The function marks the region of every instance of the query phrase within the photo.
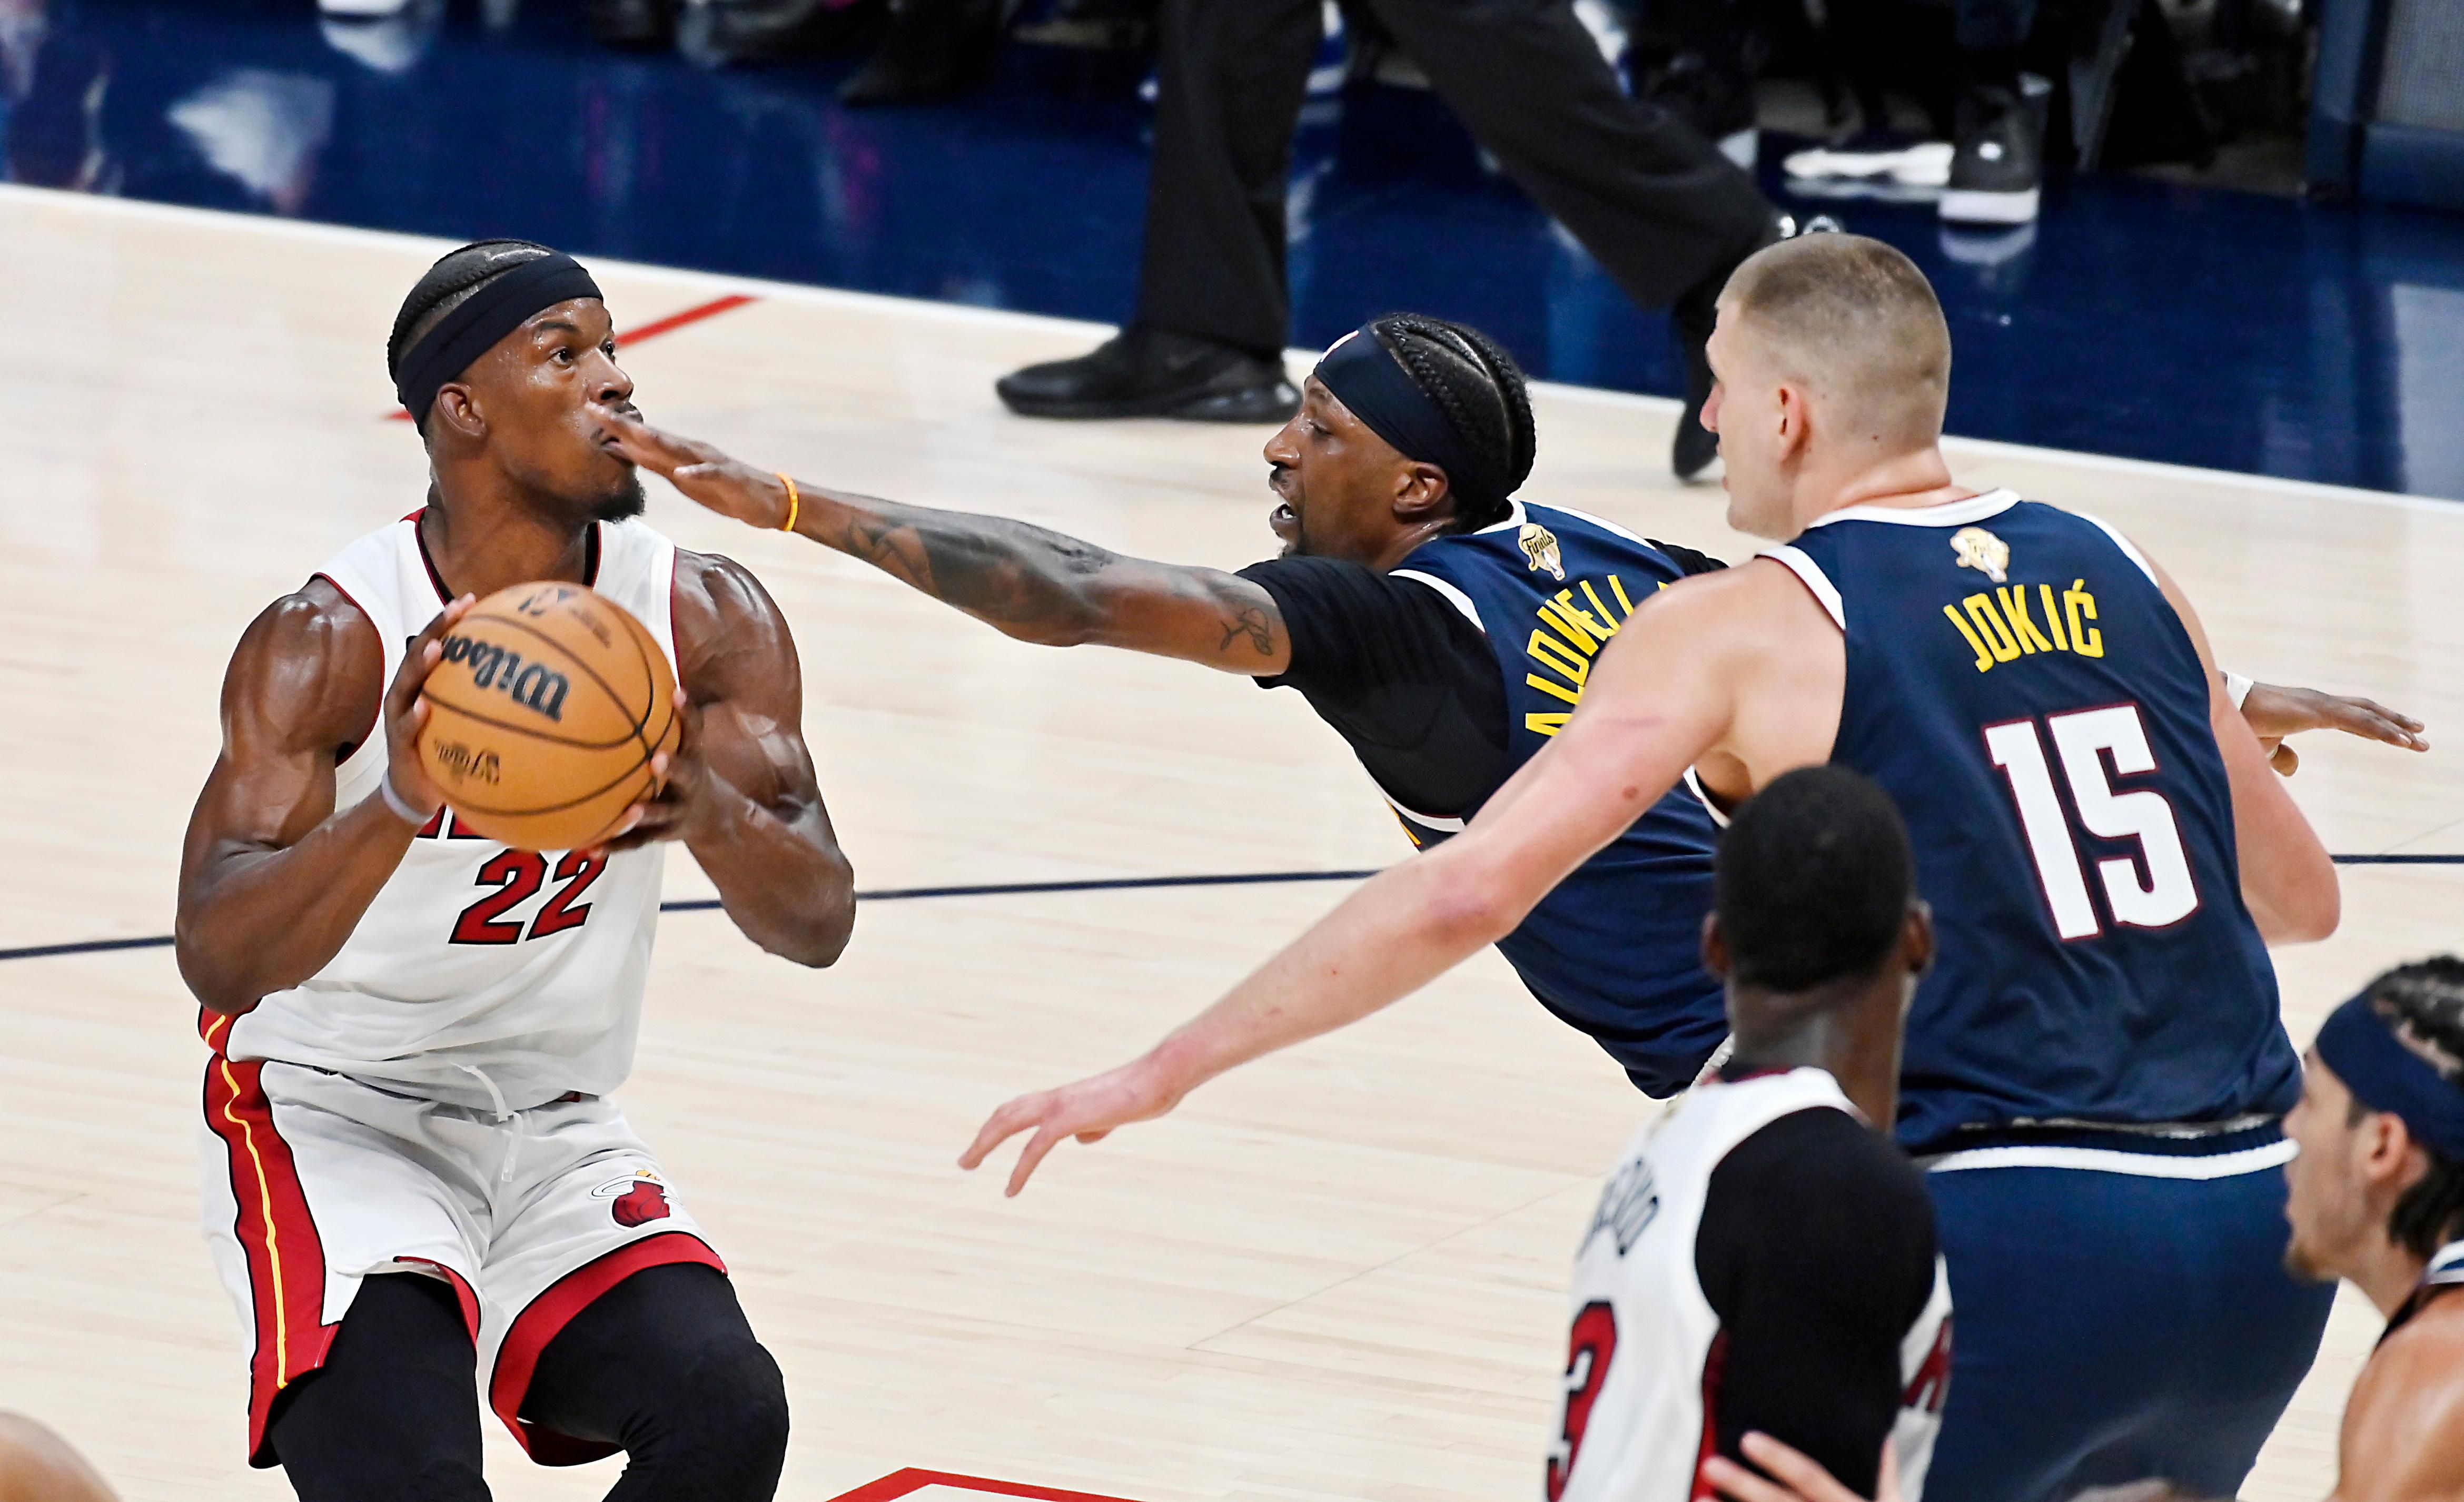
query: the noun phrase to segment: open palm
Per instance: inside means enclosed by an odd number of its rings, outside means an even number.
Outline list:
[[[666,432],[643,422],[637,414],[594,403],[590,412],[606,432],[609,444],[624,458],[665,478],[690,499],[716,513],[758,527],[774,530],[783,524],[788,513],[788,493],[781,476],[751,468],[710,444]]]

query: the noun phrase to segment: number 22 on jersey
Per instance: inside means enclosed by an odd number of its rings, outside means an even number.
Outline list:
[[[2171,804],[2154,789],[2117,790],[2107,773],[2108,755],[2114,776],[2128,777],[2159,770],[2138,705],[2125,703],[1985,726],[1986,749],[2011,788],[2039,884],[2061,939],[2092,939],[2103,932],[2070,821],[2056,785],[2052,762],[2057,759],[2080,827],[2101,840],[2135,840],[2140,855],[2098,860],[2096,870],[2112,919],[2123,927],[2163,928],[2189,917],[2201,905]]]
[[[537,895],[550,875],[546,858],[539,852],[505,849],[481,865],[474,884],[498,888],[462,911],[449,939],[451,943],[494,945],[517,943],[526,938],[536,939],[583,926],[589,917],[590,904],[578,900],[606,869],[606,860],[569,850],[555,866],[554,876],[562,884],[525,926],[520,920],[504,921],[504,915]]]

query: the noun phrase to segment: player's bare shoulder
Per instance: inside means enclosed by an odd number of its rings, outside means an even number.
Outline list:
[[[2348,1400],[2341,1447],[2347,1472],[2337,1491],[2342,1502],[2377,1502],[2381,1499],[2456,1494],[2456,1478],[2464,1475],[2464,1294],[2449,1292],[2435,1298],[2384,1339],[2365,1367]]]
[[[384,689],[385,653],[375,625],[359,606],[321,574],[267,606],[242,633],[226,674],[221,708],[227,732],[251,721],[303,738],[329,739],[336,744],[363,738],[376,722]]]
[[[724,555],[694,552],[676,548],[671,608],[680,680],[690,696],[727,692],[741,674],[784,674],[791,683],[799,674],[795,644],[783,614],[750,568]]]

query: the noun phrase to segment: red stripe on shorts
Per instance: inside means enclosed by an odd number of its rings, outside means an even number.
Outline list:
[[[275,1130],[270,1103],[261,1088],[262,1062],[234,1062],[218,1054],[208,1062],[203,1096],[207,1122],[230,1152],[230,1184],[238,1207],[233,1229],[246,1254],[255,1336],[252,1357],[249,1411],[249,1457],[253,1467],[275,1464],[266,1446],[266,1428],[275,1400],[286,1385],[323,1363],[340,1325],[322,1323],[326,1277],[322,1248],[290,1149]]]
[[[700,1263],[725,1273],[725,1264],[710,1247],[690,1232],[668,1231],[629,1242],[566,1274],[531,1301],[515,1318],[501,1345],[488,1387],[491,1407],[537,1464],[556,1466],[581,1465],[617,1452],[617,1446],[580,1440],[528,1424],[518,1416],[541,1354],[553,1338],[589,1305],[630,1275],[655,1266]]]

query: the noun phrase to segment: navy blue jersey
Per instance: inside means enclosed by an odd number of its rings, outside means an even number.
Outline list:
[[[2230,784],[2210,723],[2210,683],[2186,630],[2142,557],[2103,523],[2001,492],[1919,511],[1855,507],[1824,519],[1771,557],[1795,570],[1845,631],[1847,682],[1833,760],[1875,778],[1892,794],[1910,826],[1920,889],[1934,908],[1941,953],[1909,1015],[1899,1129],[1911,1151],[1946,1147],[1963,1130],[2054,1120],[2126,1123],[2202,1122],[2288,1109],[2299,1093],[2299,1063],[2280,1024],[2274,970],[2241,897]]]
[[[1727,1032],[1721,987],[1699,963],[1700,928],[1712,901],[1711,864],[1716,828],[1704,806],[1683,786],[1664,797],[1619,837],[1567,877],[1497,946],[1547,1009],[1595,1039],[1647,1092],[1663,1096],[1688,1085]],[[1411,553],[1392,574],[1439,589],[1483,630],[1497,661],[1507,692],[1508,749],[1503,771],[1470,806],[1449,810],[1396,809],[1417,846],[1426,848],[1462,829],[1486,797],[1549,742],[1573,712],[1598,652],[1644,599],[1684,575],[1679,564],[1644,540],[1580,513],[1519,504],[1507,520],[1476,532],[1437,539]]]

